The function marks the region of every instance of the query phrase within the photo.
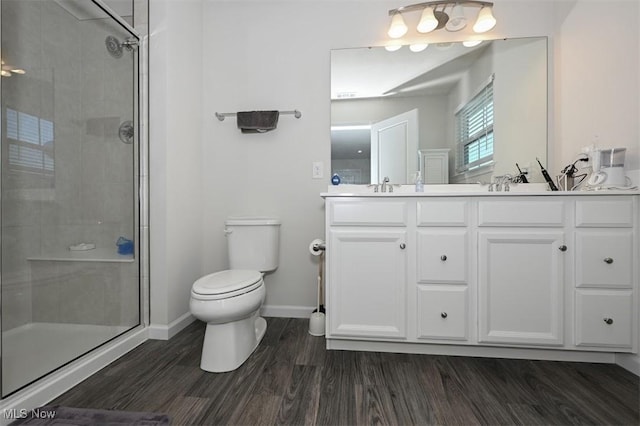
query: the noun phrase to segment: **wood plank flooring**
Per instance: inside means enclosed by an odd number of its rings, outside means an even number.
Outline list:
[[[206,373],[198,368],[205,324],[198,322],[192,324],[168,342],[150,340],[56,399],[53,403],[67,406],[122,410],[163,412],[170,415],[174,425],[273,425],[280,424],[303,425],[477,425],[639,425],[639,378],[616,365],[358,352],[325,350],[325,338],[309,336],[307,319],[267,318],[268,328],[263,341],[246,363],[234,372],[218,374]]]

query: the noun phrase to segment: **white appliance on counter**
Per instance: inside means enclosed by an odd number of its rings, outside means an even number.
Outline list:
[[[624,166],[625,160],[626,148],[608,148],[606,149],[595,149],[591,152],[592,172],[588,180],[588,185],[594,187],[596,186],[604,188],[625,188],[631,185],[630,179],[625,174],[625,170]]]

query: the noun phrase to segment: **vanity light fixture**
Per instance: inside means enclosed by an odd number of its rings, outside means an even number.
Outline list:
[[[454,32],[464,29],[467,25],[467,18],[465,14],[466,7],[480,8],[475,24],[473,26],[473,31],[477,33],[483,33],[492,29],[496,25],[496,20],[492,13],[493,2],[466,0],[444,0],[440,1],[432,1],[410,5],[390,10],[389,14],[392,18],[388,33],[389,37],[394,38],[399,38],[407,34],[408,28],[403,18],[403,14],[416,11],[422,11],[421,16],[416,28],[419,33],[425,33],[444,28],[448,31]]]

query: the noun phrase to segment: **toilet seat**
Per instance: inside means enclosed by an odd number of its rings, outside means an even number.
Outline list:
[[[256,289],[263,285],[262,273],[258,271],[248,270],[224,270],[207,275],[202,277],[195,282],[192,287],[192,297],[202,300],[212,300],[225,299],[247,293]]]

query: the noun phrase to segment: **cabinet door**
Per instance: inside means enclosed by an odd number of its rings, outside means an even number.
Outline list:
[[[406,253],[406,231],[368,230],[353,230],[331,229],[330,234],[328,297],[327,310],[330,336],[341,336],[399,338],[406,338],[406,299],[405,295],[407,278]]]
[[[565,260],[565,252],[561,250],[564,238],[562,232],[529,232],[512,229],[511,232],[479,232],[479,341],[484,342],[542,345],[559,345],[563,343],[563,290],[562,286]]]

